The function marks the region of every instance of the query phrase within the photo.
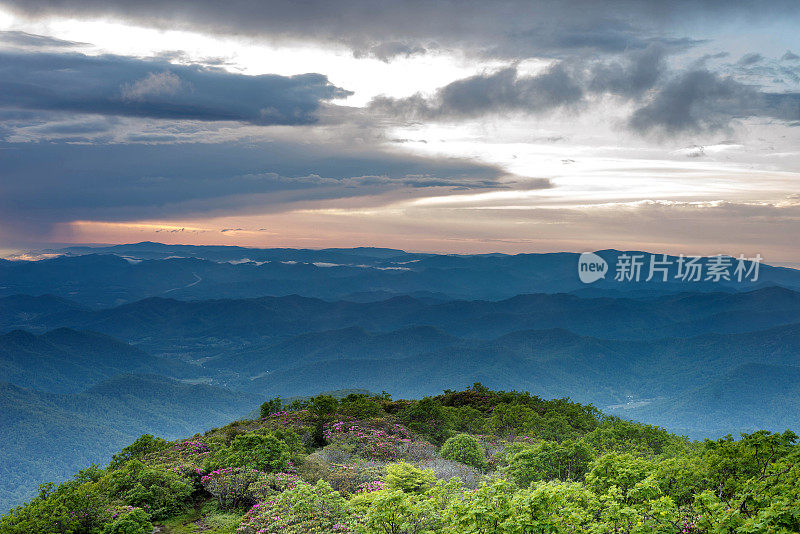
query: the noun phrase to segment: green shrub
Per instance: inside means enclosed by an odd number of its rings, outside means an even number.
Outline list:
[[[96,478],[99,472],[95,467],[80,472],[71,480],[63,483],[56,487],[51,483],[41,485],[39,495],[29,503],[12,510],[0,519],[0,534],[58,533],[63,534],[79,534],[93,531],[102,525],[107,518],[108,497],[104,493],[103,483]]]
[[[153,526],[150,520],[150,516],[143,510],[139,508],[123,513],[105,525],[102,534],[151,534],[153,531]]]
[[[169,447],[170,443],[164,439],[159,437],[155,437],[149,434],[144,434],[130,445],[126,447],[118,454],[112,456],[112,460],[109,466],[110,469],[117,469],[121,467],[130,460],[140,458],[147,454],[160,451]]]
[[[201,482],[206,491],[216,498],[220,509],[234,508],[243,504],[249,503],[250,488],[264,474],[259,471],[251,468],[240,468],[236,467],[212,471],[201,478]]]
[[[598,495],[606,494],[614,487],[621,495],[625,496],[639,483],[643,481],[654,471],[655,467],[652,461],[626,453],[616,453],[612,452],[594,460],[590,465],[586,478],[587,486]]]
[[[470,406],[451,407],[445,406],[447,417],[451,422],[451,426],[457,431],[476,434],[484,433],[486,428],[486,419],[480,411]]]
[[[111,472],[108,479],[111,494],[130,505],[142,508],[150,513],[154,519],[161,519],[184,510],[192,494],[192,485],[176,473],[155,467],[146,466],[137,460],[132,460],[122,469]]]
[[[219,464],[226,467],[247,467],[268,472],[278,472],[286,469],[290,459],[290,453],[289,448],[285,442],[279,439],[272,434],[261,434],[250,432],[236,436],[229,446],[219,451],[218,456]]]
[[[508,476],[521,487],[526,487],[532,482],[558,479],[563,481],[578,480],[583,478],[592,460],[591,450],[581,442],[543,442],[523,450],[514,455],[506,469]]]
[[[665,430],[654,426],[641,424],[610,417],[608,421],[585,436],[583,440],[600,454],[609,452],[628,453],[638,456],[650,456],[662,454],[665,450],[686,447],[686,440],[670,434]]]
[[[428,437],[433,443],[440,444],[444,442],[446,438],[453,434],[445,410],[440,401],[431,397],[426,397],[406,408],[399,415],[409,428]]]
[[[365,396],[351,395],[344,399],[340,402],[339,412],[344,415],[359,419],[365,419],[383,416],[384,411],[380,403]]]
[[[311,399],[308,403],[308,411],[311,416],[314,427],[313,434],[313,442],[315,446],[320,447],[324,446],[328,443],[325,437],[325,424],[331,420],[337,411],[339,403],[337,399],[329,395],[320,395]]]
[[[436,481],[435,477],[432,473],[420,470],[406,462],[398,462],[387,466],[386,489],[391,490],[400,490],[407,493],[423,493],[431,488]]]
[[[265,418],[274,413],[276,413],[282,410],[282,403],[281,398],[277,397],[263,403],[260,407],[260,417]]]
[[[459,434],[447,440],[442,447],[440,453],[444,458],[469,465],[479,469],[485,469],[487,465],[485,453],[481,445],[477,439],[467,434]]]

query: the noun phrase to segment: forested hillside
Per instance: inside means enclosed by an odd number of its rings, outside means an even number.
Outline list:
[[[264,398],[305,396],[336,389],[388,390],[403,398],[420,398],[456,384],[480,381],[490,387],[531,391],[544,398],[566,398],[600,407],[604,412],[657,425],[696,439],[765,429],[778,432],[800,427],[797,399],[800,378],[800,293],[783,288],[770,287],[738,293],[688,293],[610,298],[555,294],[521,295],[501,301],[469,300],[446,301],[401,296],[375,302],[330,301],[296,296],[187,301],[155,297],[110,308],[92,309],[62,298],[20,295],[0,298],[0,377],[3,408],[0,460],[7,474],[0,479],[0,509],[6,509],[33,495],[39,482],[63,479],[77,469],[103,459],[140,433],[158,433],[170,439],[248,414]],[[165,395],[153,399],[154,389]],[[215,399],[207,405],[197,399]]]
[[[0,261],[0,511],[31,498],[42,481],[62,482],[77,470],[100,461],[145,432],[172,439],[251,414],[264,398],[309,396],[332,390],[390,391],[398,397],[419,399],[455,385],[479,381],[488,387],[528,391],[547,399],[567,397],[614,415],[659,426],[694,439],[800,428],[800,299],[798,270],[764,266],[758,283],[707,283],[703,282],[619,283],[608,278],[587,286],[577,279],[576,254],[458,255],[407,253],[401,250],[368,248],[316,250],[186,246],[143,243],[108,247],[64,249],[41,261]],[[597,253],[612,265],[620,252],[609,250]]]
[[[243,416],[258,405],[258,397],[204,385],[185,384],[161,376],[126,374],[107,379],[82,392],[74,394],[57,394],[25,389],[0,381],[0,508],[1,512],[34,496],[39,482],[66,480],[77,468],[103,461],[142,433],[151,432],[172,439]]]
[[[262,404],[260,418],[240,421],[174,442],[145,434],[112,458],[108,465],[88,468],[60,486],[44,485],[36,498],[0,519],[0,533],[133,534],[203,532],[253,534],[359,533],[367,534],[556,533],[716,533],[797,532],[800,528],[800,446],[794,433],[761,432],[697,443],[658,428],[622,420],[565,399],[546,400],[524,393],[491,391],[477,383],[469,389],[411,401],[355,393],[340,399],[324,395],[283,405],[278,398]]]

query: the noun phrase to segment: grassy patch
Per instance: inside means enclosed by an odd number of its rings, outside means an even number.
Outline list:
[[[195,507],[191,511],[156,525],[158,534],[192,534],[196,533],[217,534],[233,534],[238,526],[242,515],[244,511],[235,510],[231,511],[220,510],[214,501],[209,501],[199,506]]]

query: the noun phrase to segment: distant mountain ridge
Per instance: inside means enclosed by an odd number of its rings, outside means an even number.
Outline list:
[[[644,298],[582,298],[567,294],[530,294],[499,301],[462,301],[430,302],[403,296],[376,302],[329,301],[298,296],[192,301],[152,298],[107,309],[91,310],[75,305],[70,312],[63,312],[64,300],[53,298],[58,310],[51,315],[42,310],[29,313],[45,297],[0,297],[0,332],[18,328],[38,332],[63,327],[101,332],[138,346],[155,355],[181,354],[194,358],[217,356],[222,351],[246,349],[251,345],[273,344],[301,334],[359,327],[374,333],[385,333],[420,326],[429,326],[455,337],[493,339],[515,331],[562,328],[581,335],[606,339],[653,340],[669,337],[690,337],[708,333],[732,333],[754,331],[800,322],[800,293],[776,286],[747,292],[727,293],[682,293]]]
[[[603,250],[596,253],[607,262],[610,271],[605,278],[589,285],[579,282],[577,253],[452,255],[446,254],[411,253],[400,250],[362,247],[350,249],[252,249],[239,247],[172,245],[145,243],[100,247],[72,247],[48,252],[61,256],[37,261],[0,261],[0,297],[20,293],[36,295],[49,293],[95,307],[105,307],[155,296],[183,299],[246,298],[297,294],[329,300],[352,298],[363,301],[374,295],[374,301],[390,295],[435,294],[452,299],[502,300],[523,293],[591,292],[610,294],[620,291],[661,293],[748,290],[771,285],[800,289],[800,271],[761,264],[758,281],[683,282],[678,280],[645,282],[647,266],[640,282],[616,282],[612,272],[622,253],[648,255],[638,251]]]
[[[800,408],[800,367],[757,363],[747,363],[730,370],[723,375],[713,379],[704,385],[675,398],[663,399],[640,407],[619,411],[620,415],[633,418],[644,417],[654,424],[688,432],[698,437],[717,437],[726,433],[737,435],[741,432],[753,432],[764,420],[764,414],[770,414],[772,427],[793,430],[798,428]],[[687,421],[692,421],[694,427],[687,429],[685,425]]]
[[[155,373],[167,376],[187,378],[199,375],[197,368],[183,362],[154,357],[141,350],[103,334],[66,328],[59,328],[37,336],[19,329],[0,336],[0,375],[3,381],[10,382],[22,387],[57,393],[72,393],[84,390],[87,386],[124,372]]]

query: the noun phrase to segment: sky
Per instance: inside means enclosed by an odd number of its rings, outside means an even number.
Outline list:
[[[581,251],[615,248],[680,254],[760,254],[770,264],[800,264],[800,2],[772,1],[561,0],[557,1],[254,1],[0,0],[0,253],[64,243],[118,243],[146,241],[274,247],[389,246],[408,250],[464,253]]]

